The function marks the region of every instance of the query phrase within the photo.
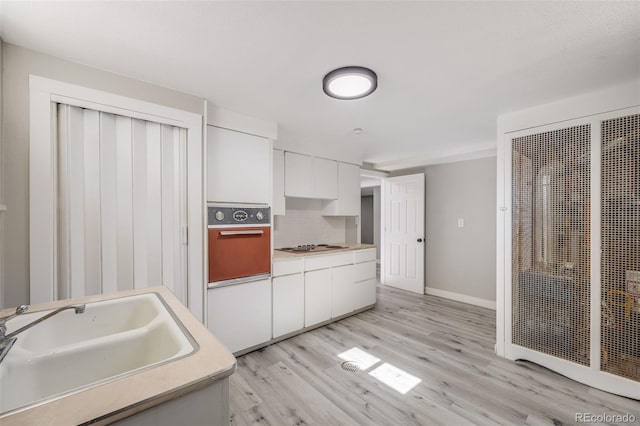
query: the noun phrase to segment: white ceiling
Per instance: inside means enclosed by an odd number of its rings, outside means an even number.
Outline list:
[[[50,2],[39,3],[3,1],[0,11],[0,35],[6,42],[204,97],[224,108],[279,123],[279,140],[307,144],[327,144],[361,154],[361,159],[387,171],[440,158],[459,158],[490,153],[495,149],[496,118],[500,114],[624,82],[640,76],[640,2],[361,2],[270,2]],[[324,73],[346,64],[371,67],[379,76],[378,90],[371,96],[357,101],[341,101],[325,97],[320,84]],[[351,134],[354,127],[365,129],[361,135]]]

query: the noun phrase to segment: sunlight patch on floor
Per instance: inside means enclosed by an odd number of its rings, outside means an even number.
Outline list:
[[[380,381],[398,392],[404,395],[423,380],[410,374],[386,362],[369,372],[369,375]],[[357,347],[352,348],[339,354],[338,357],[344,361],[348,361],[356,365],[361,371],[365,371],[379,363],[380,359]]]
[[[398,392],[404,395],[416,386],[422,380],[388,363],[385,363],[368,373],[372,376]]]

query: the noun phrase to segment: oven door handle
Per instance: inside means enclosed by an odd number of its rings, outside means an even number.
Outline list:
[[[220,231],[220,235],[224,236],[243,235],[260,235],[264,234],[264,230],[240,230],[236,231]]]

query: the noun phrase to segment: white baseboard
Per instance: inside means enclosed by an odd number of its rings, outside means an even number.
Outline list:
[[[494,301],[456,293],[443,290],[426,287],[425,290],[425,294],[432,295],[445,298],[462,302],[494,310],[496,309],[496,302]]]

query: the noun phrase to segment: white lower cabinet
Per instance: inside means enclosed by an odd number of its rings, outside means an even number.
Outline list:
[[[270,341],[272,332],[271,319],[272,314],[271,287],[271,279],[266,279],[247,283],[209,289],[207,294],[208,310],[208,329],[233,353]]]
[[[304,301],[305,311],[305,317],[304,326],[308,327],[330,319],[331,317],[332,300],[331,296],[332,284],[331,286],[332,276],[331,269],[328,268],[304,273],[305,293]]]
[[[354,309],[354,265],[346,265],[337,267],[331,269],[331,317],[334,318],[352,312]]]
[[[356,310],[376,303],[376,272],[375,249],[366,249],[355,253],[354,257],[355,261],[354,269],[353,304],[353,309]]]
[[[301,329],[304,327],[304,319],[305,289],[304,276],[301,272],[297,274],[275,277],[272,280],[273,308],[273,339]]]
[[[360,309],[367,306],[370,306],[376,303],[376,278],[373,279],[354,283],[354,294],[353,298],[354,306],[354,310]]]

